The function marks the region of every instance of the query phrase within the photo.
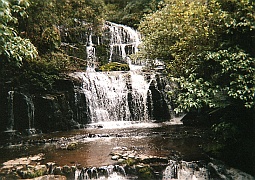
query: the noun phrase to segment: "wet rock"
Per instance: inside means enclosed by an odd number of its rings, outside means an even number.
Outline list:
[[[126,160],[121,158],[120,159],[119,158],[117,162],[120,163],[124,162]]]
[[[46,165],[48,169],[48,173],[47,171],[48,174],[53,174],[53,172],[55,167],[55,163],[53,162],[48,162]]]
[[[141,155],[136,156],[136,160],[137,159],[141,161],[145,160],[143,159],[148,159],[149,157],[143,154],[139,154]]]
[[[163,157],[151,157],[149,158],[148,158],[141,160],[141,162],[146,164],[155,163],[162,163],[167,164],[168,163],[168,159]]]
[[[68,179],[64,176],[58,175],[45,175],[40,177],[34,178],[32,179],[34,180],[66,180]]]
[[[141,167],[137,166],[138,170],[138,179],[145,180],[151,179],[155,179],[155,176],[152,169],[148,166],[145,166]]]
[[[66,165],[64,167],[63,165],[62,171],[64,174],[68,174],[72,172],[72,170],[70,166]]]
[[[67,145],[67,150],[75,150],[77,148],[78,144],[79,143],[73,142]]]
[[[32,161],[41,161],[43,158],[44,154],[40,154],[36,155],[28,158]]]
[[[53,171],[53,174],[56,175],[62,175],[62,168],[58,166],[59,167],[55,167]]]
[[[20,169],[16,171],[19,176],[24,179],[26,179],[38,177],[45,175],[47,173],[47,169],[45,165],[35,165],[37,166],[27,165],[29,166],[24,167],[26,168]]]
[[[134,159],[135,158],[135,154],[130,154],[129,153],[128,158],[130,158]]]
[[[118,160],[120,156],[119,155],[115,155],[110,158],[113,160]]]

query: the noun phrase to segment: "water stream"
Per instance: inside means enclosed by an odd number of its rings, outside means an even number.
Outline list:
[[[110,43],[110,53],[109,62],[116,59],[113,58],[113,55],[116,54],[118,55],[117,58],[122,58],[123,60],[130,55],[138,52],[138,47],[140,44],[141,43],[140,36],[139,32],[127,26],[110,22],[107,22],[106,25],[107,26],[109,27],[111,36]]]
[[[80,129],[64,132],[57,132],[45,134],[31,134],[27,137],[20,137],[0,146],[0,164],[7,164],[8,160],[13,159],[28,157],[35,155],[42,154],[42,159],[38,160],[36,164],[56,164],[55,173],[57,168],[61,169],[65,166],[74,168],[72,179],[140,179],[136,175],[127,172],[128,168],[124,169],[114,157],[114,155],[122,156],[123,160],[145,157],[150,165],[156,168],[157,179],[207,179],[211,177],[236,177],[241,178],[235,174],[244,174],[233,170],[226,175],[221,174],[220,170],[213,175],[209,167],[216,171],[218,166],[213,164],[209,166],[211,160],[203,151],[201,147],[209,141],[207,134],[207,129],[183,126],[179,118],[171,118],[171,116],[165,116],[169,118],[163,122],[156,121],[156,111],[160,111],[157,116],[164,113],[171,114],[171,107],[166,99],[164,87],[170,87],[166,85],[160,88],[156,77],[157,73],[146,73],[142,71],[142,66],[131,64],[127,55],[137,52],[140,41],[140,37],[139,33],[128,27],[113,23],[107,22],[111,35],[109,61],[115,61],[119,57],[130,65],[130,71],[126,72],[95,72],[95,65],[96,61],[95,50],[91,35],[90,34],[86,48],[87,52],[87,58],[89,61],[87,72],[75,72],[68,75],[81,81],[81,86],[76,85],[74,89],[74,104],[77,111],[75,117],[83,122],[88,119],[86,126]],[[28,129],[34,129],[34,116],[35,108],[31,97],[22,95],[26,103],[28,118]],[[9,109],[8,114],[8,125],[7,130],[13,130],[15,118],[13,114],[13,106],[14,92],[10,90],[8,98]],[[143,168],[146,161],[141,161],[142,163],[137,165],[137,168]],[[48,172],[51,174],[55,172],[48,166]],[[245,179],[253,179],[253,177],[245,174]],[[17,164],[7,168],[19,168]],[[86,107],[80,108],[80,104],[86,104]],[[6,170],[0,168],[2,174]],[[154,160],[159,164],[152,163]],[[154,94],[158,95],[157,100]]]
[[[13,107],[14,109],[13,105],[14,95],[14,91],[9,91],[8,94],[8,102],[7,100],[8,104],[8,118],[7,131],[12,131],[14,130],[13,126],[14,128],[14,115],[13,111],[14,111]]]

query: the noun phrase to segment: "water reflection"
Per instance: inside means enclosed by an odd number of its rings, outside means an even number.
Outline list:
[[[181,125],[173,125],[153,123],[149,124],[127,126],[124,128],[90,128],[66,132],[61,132],[49,134],[45,134],[31,138],[27,140],[23,140],[23,143],[18,146],[8,147],[1,147],[0,163],[6,160],[21,156],[42,153],[46,154],[44,162],[56,162],[59,166],[72,165],[79,163],[85,167],[92,166],[90,167],[97,166],[97,167],[114,163],[111,159],[109,155],[115,147],[126,147],[140,154],[144,154],[150,156],[161,156],[165,157],[174,156],[181,159],[188,160],[199,160],[207,158],[201,150],[199,146],[205,142],[205,138],[202,138],[204,133],[203,130],[189,127],[185,127]],[[77,146],[71,150],[62,147],[63,144],[70,144],[75,142]],[[42,139],[47,143],[30,143],[33,142],[37,142]],[[48,142],[49,138],[52,141]]]

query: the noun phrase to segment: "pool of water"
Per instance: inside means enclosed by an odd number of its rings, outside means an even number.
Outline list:
[[[143,124],[122,122],[116,123],[115,121],[114,125],[109,124],[91,124],[88,128],[64,132],[58,132],[47,134],[41,134],[24,138],[19,140],[16,140],[8,145],[3,145],[0,149],[0,163],[6,162],[6,160],[43,153],[44,155],[44,162],[54,162],[61,166],[68,165],[80,164],[85,167],[109,165],[114,163],[110,155],[114,148],[123,147],[135,151],[140,154],[164,157],[174,156],[177,158],[188,161],[199,160],[204,160],[208,158],[201,149],[201,146],[208,140],[205,136],[205,129],[199,129],[192,127],[186,127],[180,124],[162,123],[141,123]],[[75,143],[75,148],[71,150],[67,150],[66,146],[71,143]]]

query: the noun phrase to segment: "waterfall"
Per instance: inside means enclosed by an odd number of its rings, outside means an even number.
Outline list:
[[[9,90],[7,99],[8,101],[8,118],[7,131],[13,131],[14,129],[13,130],[14,126],[14,114],[13,110],[14,112],[14,106],[13,108],[14,102],[13,103],[14,97],[14,91],[10,91]]]
[[[123,25],[107,21],[104,25],[102,31],[102,35],[99,35],[93,32],[91,28],[76,34],[72,34],[68,28],[60,27],[61,37],[62,40],[61,47],[66,53],[72,57],[77,57],[81,59],[85,59],[88,60],[88,66],[90,67],[95,65],[96,59],[100,59],[104,61],[113,62],[111,61],[123,62],[127,63],[127,59],[129,55],[133,54],[138,52],[138,47],[141,42],[141,38],[139,32],[138,32],[130,27]],[[85,51],[81,50],[84,46],[86,47]]]
[[[151,100],[151,95],[150,90],[149,88],[152,81],[155,78],[153,74],[151,75],[150,76],[149,81],[148,83],[145,79],[146,76],[143,74],[137,72],[137,70],[135,71],[130,70],[131,85],[132,91],[131,96],[132,102],[131,100],[133,115],[136,117],[133,119],[139,119],[140,121],[142,120],[144,121],[149,120],[150,116],[149,113],[148,100],[148,96]]]
[[[30,130],[30,131],[34,129],[34,110],[35,112],[34,104],[31,98],[26,95],[23,94],[27,107],[28,124],[28,130]]]
[[[140,34],[135,30],[130,27],[123,25],[110,22],[107,22],[106,24],[109,28],[111,37],[110,40],[110,53],[109,62],[113,61],[114,60],[120,60],[118,59],[122,58],[122,60],[126,60],[127,56],[134,53],[138,52],[138,47],[140,43]],[[114,55],[118,57],[113,57]]]
[[[90,67],[95,68],[95,63],[96,57],[95,48],[92,41],[92,34],[90,34],[88,38],[88,45],[86,46],[87,58],[88,62],[87,66]]]
[[[75,100],[77,110],[78,104],[86,104],[85,115],[80,116],[78,112],[76,116],[79,117],[87,118],[87,121],[80,119],[80,122],[87,122],[91,123],[117,121],[137,121],[142,122],[151,120],[155,114],[153,108],[155,108],[153,94],[155,95],[155,89],[157,94],[161,92],[158,89],[155,73],[146,73],[142,71],[143,66],[133,65],[128,55],[138,52],[138,47],[141,42],[139,33],[133,29],[124,25],[122,25],[110,22],[106,22],[105,26],[106,26],[109,32],[109,45],[110,51],[109,61],[124,61],[129,64],[130,71],[126,72],[95,72],[96,54],[96,46],[92,41],[92,32],[88,38],[87,49],[87,54],[88,66],[86,72],[78,72],[72,73],[69,75],[82,81],[82,87],[75,87]],[[157,108],[161,114],[166,114],[166,112],[162,113],[162,111],[168,111],[167,108],[162,108],[163,104],[162,102],[159,108]],[[99,38],[96,43],[96,44],[100,44]],[[77,101],[85,101],[85,103],[80,103]],[[76,97],[86,97],[82,99]],[[153,84],[154,88],[150,88]],[[162,94],[160,97],[163,100]]]
[[[87,108],[87,114],[91,123],[98,122],[121,121],[142,121],[149,120],[150,118],[148,107],[148,101],[150,81],[148,83],[143,75],[136,72],[102,72],[88,71],[86,72],[80,72],[72,73],[71,76],[75,77],[82,80],[82,92],[85,96]]]

